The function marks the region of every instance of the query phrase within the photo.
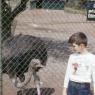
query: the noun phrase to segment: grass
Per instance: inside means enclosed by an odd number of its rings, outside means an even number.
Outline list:
[[[86,9],[76,9],[72,7],[73,8],[67,7],[66,8],[65,6],[64,11],[76,14],[86,14]]]

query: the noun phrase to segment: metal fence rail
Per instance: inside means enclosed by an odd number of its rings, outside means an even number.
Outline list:
[[[1,26],[1,15],[2,9],[1,8],[2,4],[1,6],[1,0],[0,1],[0,94],[2,95],[2,68],[1,55],[1,29],[2,31]]]

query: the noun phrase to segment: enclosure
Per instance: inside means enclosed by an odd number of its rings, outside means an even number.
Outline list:
[[[35,4],[33,8],[32,9],[30,5],[33,4],[27,0],[21,0],[27,2],[27,5],[25,2],[26,8],[25,10],[24,6],[21,7],[23,7],[20,12],[14,11],[20,14],[13,16],[14,16],[14,20],[13,18],[12,21],[8,19],[8,14],[10,15],[16,6],[16,5],[20,3],[20,0],[13,0],[7,1],[5,0],[9,6],[11,6],[12,9],[10,9],[11,11],[6,12],[6,8],[5,9],[3,8],[5,10],[6,14],[3,14],[4,18],[4,26],[5,24],[3,31],[6,31],[1,35],[3,37],[4,35],[4,39],[2,39],[1,44],[5,43],[11,37],[9,36],[15,37],[19,35],[27,35],[36,37],[41,39],[45,44],[48,56],[47,54],[47,57],[46,66],[39,70],[38,73],[40,77],[41,83],[41,95],[62,95],[63,85],[64,80],[64,76],[66,68],[69,55],[73,52],[69,50],[68,43],[67,44],[68,39],[73,33],[80,32],[84,32],[88,37],[89,42],[88,43],[88,48],[91,52],[95,54],[95,28],[95,21],[91,21],[87,20],[87,13],[85,9],[81,10],[82,9],[78,10],[67,6],[69,5],[68,2],[64,1],[64,6],[61,6],[61,10],[60,7],[59,8],[60,4],[57,6],[57,10],[55,7],[46,8],[40,7],[35,7]],[[22,95],[22,89],[19,89],[15,87],[11,81],[9,76],[5,73],[3,73],[1,74],[2,82],[1,80],[2,85],[1,90],[2,88],[2,95]],[[37,95],[36,87],[33,78],[33,76],[30,77],[32,77],[31,80],[25,88],[23,92],[24,92],[25,95]],[[16,51],[10,52],[9,51],[9,50],[4,51],[9,53],[7,54],[11,54],[15,52]],[[26,78],[28,77],[28,72],[26,72],[24,73]],[[12,33],[9,35],[5,34],[7,33],[6,30]],[[13,43],[14,45],[15,46],[11,48],[15,48],[16,47],[15,43]],[[20,42],[23,43],[23,40],[27,40],[25,39],[24,39]],[[17,51],[18,54],[21,51]],[[11,66],[8,68],[11,69]],[[69,4],[70,2],[73,0],[70,0]],[[11,22],[11,26],[10,23],[10,21]],[[38,43],[40,42],[38,41],[37,41]],[[55,2],[54,0],[52,1]],[[58,0],[61,1],[63,0]],[[7,7],[9,10],[8,6]],[[40,50],[42,49],[41,47]]]

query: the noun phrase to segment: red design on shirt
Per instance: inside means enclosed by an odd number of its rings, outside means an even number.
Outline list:
[[[78,63],[74,63],[72,64],[74,69],[74,74],[75,74],[79,66]]]

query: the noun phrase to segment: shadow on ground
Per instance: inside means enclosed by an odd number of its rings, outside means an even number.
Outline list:
[[[39,95],[37,93],[37,89],[35,88],[28,88],[30,89],[21,90],[17,92],[17,95]],[[41,88],[41,95],[52,95],[55,91],[55,89],[53,88]]]

